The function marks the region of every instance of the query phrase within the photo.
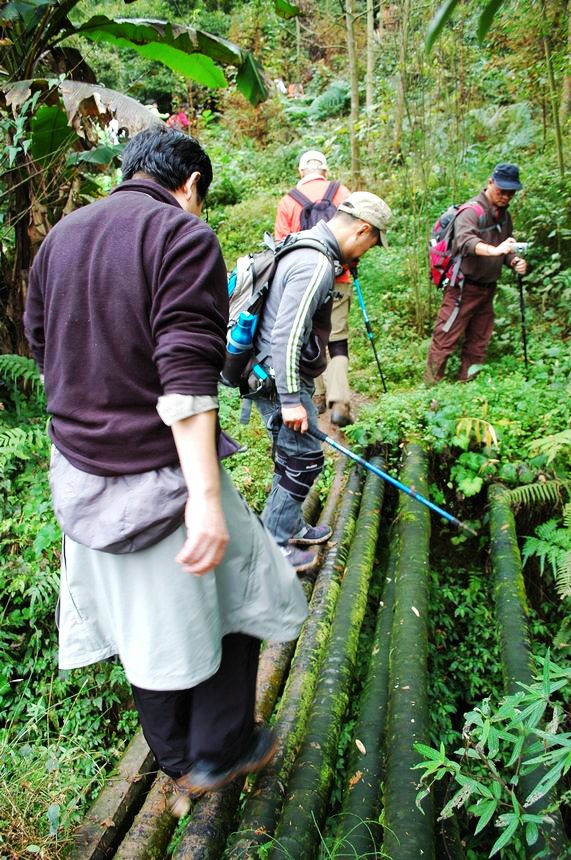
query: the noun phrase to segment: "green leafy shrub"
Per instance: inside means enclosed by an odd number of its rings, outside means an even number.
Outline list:
[[[260,194],[252,199],[247,200],[234,206],[218,209],[211,220],[219,238],[228,270],[232,269],[238,256],[261,249],[263,242],[263,236],[266,231],[273,235],[273,230],[277,200],[268,194]]]
[[[439,820],[451,817],[458,808],[466,807],[476,820],[475,836],[492,822],[502,831],[490,850],[490,858],[511,845],[512,852],[523,843],[533,850],[525,856],[546,856],[532,853],[538,841],[540,826],[548,833],[552,826],[552,810],[548,805],[547,796],[551,789],[562,785],[564,776],[571,765],[571,737],[564,730],[564,707],[571,691],[571,670],[554,665],[548,654],[543,662],[543,672],[532,685],[520,685],[522,689],[494,704],[488,698],[466,715],[462,734],[463,748],[456,751],[454,759],[447,757],[444,742],[436,749],[417,743],[415,747],[425,760],[415,768],[422,770],[421,786],[417,799],[418,807],[436,781],[448,776],[456,783],[456,791],[441,811]],[[538,772],[537,783],[527,797],[518,796],[517,792],[524,776]],[[530,806],[541,800],[544,807],[538,812],[529,810]]]

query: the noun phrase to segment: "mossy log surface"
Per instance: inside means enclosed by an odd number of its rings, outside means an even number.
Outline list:
[[[140,729],[131,741],[117,768],[117,772],[111,776],[107,784],[97,798],[75,835],[75,846],[70,856],[73,860],[102,860],[111,856],[130,824],[146,792],[156,775],[156,763]]]
[[[342,848],[353,856],[374,856],[375,849],[382,841],[382,833],[378,820],[381,804],[380,791],[384,776],[384,756],[383,752],[389,689],[389,664],[390,642],[394,602],[396,568],[398,561],[398,533],[393,529],[383,591],[378,610],[369,666],[358,706],[358,713],[348,760],[347,773],[347,784],[342,804],[337,832],[338,839],[342,841]]]
[[[431,797],[424,798],[422,813],[416,806],[418,772],[412,769],[422,758],[412,747],[415,742],[428,743],[429,721],[428,705],[427,660],[429,595],[429,560],[430,514],[427,508],[405,494],[400,495],[398,520],[400,549],[395,582],[395,604],[391,637],[390,660],[390,689],[386,746],[387,750],[386,777],[384,796],[385,815],[384,850],[391,857],[400,860],[429,860],[434,857],[434,820]],[[427,467],[425,453],[419,445],[411,444],[404,449],[401,481],[423,494],[427,494]]]
[[[509,495],[505,488],[500,485],[491,485],[488,496],[490,507],[490,542],[492,563],[494,572],[494,594],[500,641],[505,691],[511,695],[521,689],[517,682],[532,683],[532,660],[529,640],[527,603],[514,517],[509,500]]]
[[[220,790],[207,795],[194,805],[189,823],[185,829],[173,855],[173,860],[216,860],[222,856],[229,835],[233,829],[240,797],[244,784],[244,779],[240,777],[231,784]]]
[[[356,518],[361,496],[362,473],[353,468],[343,491],[332,538],[328,545],[323,562],[316,579],[309,607],[309,615],[301,632],[284,692],[278,708],[275,726],[277,750],[273,760],[260,775],[246,801],[243,814],[237,828],[238,833],[228,852],[230,858],[243,858],[258,857],[258,848],[273,834],[278,818],[289,773],[305,732],[308,711],[313,697],[317,675],[338,595],[338,580],[345,566],[348,550],[354,535]]]
[[[323,661],[320,668],[313,701],[310,709],[306,732],[289,781],[286,798],[269,857],[290,856],[307,860],[315,856],[319,844],[320,830],[324,822],[331,788],[342,721],[347,709],[360,631],[365,612],[378,535],[384,484],[376,475],[368,475],[352,544],[343,577]]]
[[[172,795],[171,790],[172,782],[165,774],[159,774],[146,797],[142,806],[121,843],[115,855],[118,860],[158,860],[165,856],[166,850],[177,823],[169,811],[169,802]]]
[[[528,685],[533,682],[533,669],[529,633],[527,601],[514,515],[511,507],[508,491],[501,484],[490,485],[488,496],[490,511],[490,539],[491,555],[494,574],[494,595],[501,650],[502,666],[506,693],[513,694],[521,689],[518,682]],[[550,827],[540,827],[540,838],[529,850],[529,856],[535,856],[540,849],[544,849],[548,858],[564,857],[569,850],[569,842],[566,838],[561,817],[558,813],[549,816]],[[543,767],[520,777],[517,795],[522,803],[547,772]],[[538,814],[554,800],[554,792],[550,792],[526,810]],[[524,755],[533,740],[531,736],[524,746]]]

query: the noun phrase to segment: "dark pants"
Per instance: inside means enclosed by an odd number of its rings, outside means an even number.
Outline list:
[[[462,337],[461,362],[458,378],[465,381],[468,377],[468,369],[473,364],[479,364],[483,362],[488,344],[493,331],[494,321],[493,301],[495,293],[495,286],[484,287],[466,283],[463,287],[458,315],[448,331],[443,330],[457,305],[460,290],[455,287],[445,289],[441,307],[436,321],[428,355],[425,382],[436,382],[443,378],[447,361]]]
[[[220,765],[232,762],[244,751],[254,728],[256,685],[260,640],[247,635],[236,633],[225,636],[222,641],[222,660],[218,671],[208,679],[189,689],[177,691],[153,691],[131,686],[144,735],[161,769],[170,776],[176,778],[188,772],[193,762],[202,757]]]
[[[305,524],[302,513],[303,499],[295,497],[283,486],[277,470],[273,476],[272,488],[263,511],[262,520],[267,529],[275,538],[278,544],[285,545]],[[277,454],[283,457],[296,457],[305,455],[319,459],[322,455],[320,443],[307,433],[302,434],[289,428],[278,422],[268,429],[268,421],[281,408],[278,394],[274,400],[259,399],[255,401],[258,409],[272,439],[274,462]],[[314,389],[314,381],[301,379],[301,403],[305,407],[310,424],[317,425],[317,412],[312,400]],[[313,474],[312,479],[317,479],[320,469]],[[306,496],[310,487],[306,486]]]

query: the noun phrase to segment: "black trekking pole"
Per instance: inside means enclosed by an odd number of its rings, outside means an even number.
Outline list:
[[[445,518],[459,529],[473,536],[477,536],[477,532],[467,525],[459,520],[449,513],[433,503],[428,499],[411,488],[405,485],[387,473],[372,464],[324,433],[316,427],[311,424],[308,431],[310,435],[319,440],[327,443],[335,449],[377,476],[426,506],[439,515]]]
[[[525,314],[524,286],[523,281],[523,276],[519,273],[517,276],[519,292],[521,323],[522,340],[525,368],[525,378],[528,379],[528,365],[527,342],[527,338]]]
[[[358,299],[364,320],[368,338],[371,344],[381,380],[384,392],[387,393],[387,388],[377,352],[373,333],[368,316],[363,297],[357,272],[357,268],[355,267],[350,269],[353,278],[353,282],[356,290]]]
[[[524,287],[522,274],[516,273],[518,285],[521,321],[522,344],[523,348],[525,368],[525,378],[528,379],[528,364],[527,341],[527,337],[525,313]],[[529,247],[529,242],[514,242],[511,249],[514,254],[521,254],[525,255]]]

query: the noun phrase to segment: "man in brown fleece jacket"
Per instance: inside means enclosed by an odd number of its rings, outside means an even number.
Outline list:
[[[117,655],[130,683],[144,734],[160,768],[174,780],[172,811],[180,815],[189,809],[190,796],[219,788],[237,776],[261,769],[273,752],[272,732],[255,722],[256,677],[261,639],[295,639],[308,610],[303,590],[281,550],[239,496],[219,460],[238,448],[220,429],[218,421],[218,377],[224,361],[228,310],[226,269],[217,237],[200,216],[212,175],[211,160],[193,137],[160,125],[143,130],[126,145],[122,158],[123,182],[106,197],[67,215],[45,237],[30,274],[24,324],[32,352],[44,376],[53,447],[49,472],[54,508],[63,531],[58,619],[60,669],[80,668]]]
[[[453,255],[461,255],[460,274],[454,285],[446,287],[428,353],[425,382],[429,383],[438,382],[443,378],[447,361],[463,336],[459,380],[466,381],[470,378],[469,367],[482,363],[493,331],[494,320],[493,301],[497,282],[503,265],[507,265],[519,274],[526,274],[528,263],[512,252],[516,241],[512,235],[513,226],[508,207],[517,190],[522,189],[517,166],[507,163],[497,164],[485,188],[472,202],[479,206],[468,206],[459,213],[455,222],[451,250]]]

